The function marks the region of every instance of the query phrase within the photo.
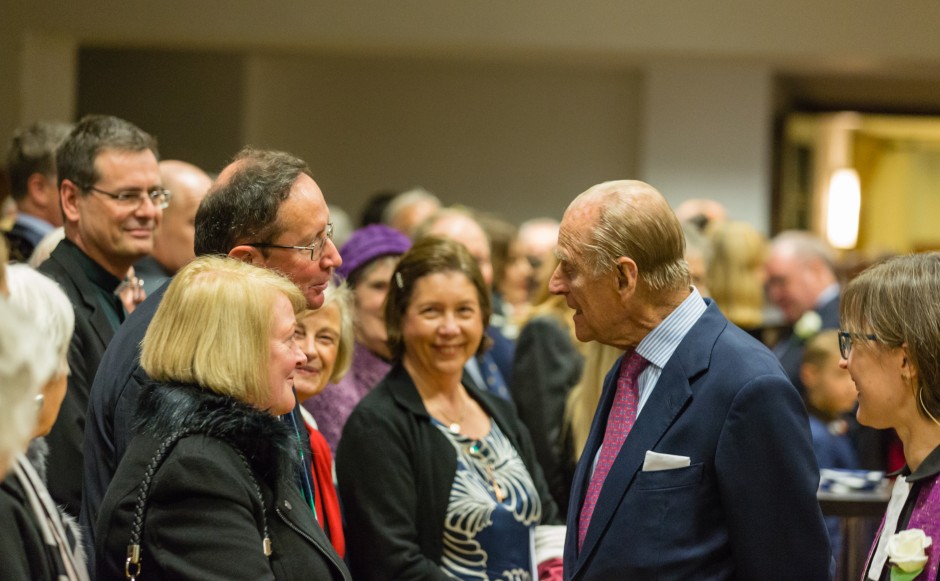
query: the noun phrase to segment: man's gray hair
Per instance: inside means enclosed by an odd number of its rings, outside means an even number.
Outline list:
[[[771,241],[772,252],[780,252],[794,256],[804,261],[820,260],[831,272],[835,273],[835,254],[832,248],[822,239],[810,232],[799,230],[789,230],[778,233]]]
[[[681,225],[667,202],[655,188],[641,181],[623,180],[598,184],[580,195],[571,205],[586,204],[596,205],[596,219],[586,236],[587,242],[584,246],[585,258],[596,276],[609,271],[620,257],[628,257],[636,262],[641,279],[651,292],[685,289],[690,283],[689,267],[684,257],[685,239]]]
[[[427,201],[436,204],[439,208],[443,205],[438,197],[421,187],[417,187],[410,190],[405,191],[395,196],[382,213],[382,222],[385,224],[391,224],[397,214],[405,208],[418,202]]]

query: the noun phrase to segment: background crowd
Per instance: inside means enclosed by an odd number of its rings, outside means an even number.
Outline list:
[[[657,225],[643,242],[652,258],[618,262],[619,284],[648,312],[661,312],[651,335],[675,313],[718,327],[725,318],[743,331],[723,334],[715,353],[745,357],[734,373],[775,376],[768,388],[776,417],[757,405],[745,423],[764,421],[764,435],[735,450],[752,456],[724,462],[718,443],[714,464],[695,473],[707,495],[736,494],[739,489],[711,472],[747,477],[739,463],[788,442],[780,456],[757,462],[797,463],[793,478],[751,520],[785,512],[802,539],[788,549],[826,557],[788,564],[806,580],[831,575],[826,542],[839,562],[844,548],[837,518],[824,522],[813,495],[819,468],[903,471],[869,566],[875,580],[890,568],[885,539],[904,522],[940,534],[922,505],[934,502],[938,433],[936,317],[920,313],[940,289],[936,254],[892,259],[857,277],[821,239],[808,232],[786,231],[768,240],[752,225],[730,219],[719,205],[698,199],[672,211],[657,192],[625,183],[579,197],[562,220],[538,215],[518,226],[473,208],[473,199],[449,208],[424,189],[378,192],[357,220],[320,189],[307,163],[287,153],[246,148],[213,174],[181,160],[160,160],[156,139],[126,120],[92,115],[74,124],[40,123],[16,131],[6,165],[16,212],[4,219],[0,348],[0,511],[4,516],[0,578],[118,579],[135,570],[145,578],[586,578],[617,570],[671,570],[601,557],[608,545],[583,505],[602,469],[611,444],[604,430],[613,390],[635,352],[646,358],[637,377],[641,391],[672,368],[644,338],[615,339],[599,321],[619,319],[620,300],[580,285],[578,238],[595,229],[583,215],[599,196],[612,216],[639,214]],[[687,567],[702,563],[739,573],[781,566],[788,546],[736,562],[721,539],[750,529],[704,525],[674,543],[710,543],[719,557],[677,551]],[[679,407],[665,440],[698,436],[707,448],[711,432],[681,414],[727,413],[730,426],[735,412],[714,389]],[[644,259],[685,265],[668,285],[649,276]],[[635,404],[651,418],[660,404],[642,398]],[[753,481],[776,478],[775,470],[754,470]],[[679,335],[705,340],[690,322]],[[627,495],[626,510],[649,500]],[[686,507],[697,511],[708,503],[696,497]],[[761,535],[735,546],[753,548]],[[604,488],[594,499],[604,512]],[[712,511],[715,521],[735,519]]]

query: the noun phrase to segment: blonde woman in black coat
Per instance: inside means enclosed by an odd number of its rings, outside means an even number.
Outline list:
[[[168,289],[142,343],[141,364],[153,381],[141,391],[138,411],[139,429],[120,465],[104,499],[95,532],[98,579],[125,579],[125,569],[146,579],[349,579],[347,570],[315,520],[311,502],[298,491],[300,435],[276,416],[290,412],[296,402],[292,388],[294,371],[307,360],[295,342],[296,314],[306,308],[306,300],[294,284],[272,272],[226,258],[201,257],[179,272]]]

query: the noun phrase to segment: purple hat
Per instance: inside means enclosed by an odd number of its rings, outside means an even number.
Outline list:
[[[343,263],[335,272],[341,279],[346,279],[354,271],[380,257],[391,255],[401,255],[408,251],[412,244],[411,240],[404,234],[388,226],[380,224],[373,224],[354,231],[340,250]]]

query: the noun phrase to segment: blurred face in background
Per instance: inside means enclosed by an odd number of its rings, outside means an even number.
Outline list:
[[[822,412],[834,417],[853,410],[857,401],[857,394],[855,385],[848,371],[840,367],[839,363],[840,357],[836,349],[822,365],[805,363],[801,370],[801,375],[806,391],[808,401],[814,407]]]
[[[509,252],[502,279],[498,289],[504,300],[515,307],[523,306],[529,302],[535,274],[533,267],[529,259],[522,251],[522,247],[517,239],[510,244]]]
[[[298,320],[295,338],[301,350],[307,358],[307,362],[295,371],[294,384],[298,400],[301,402],[320,393],[328,383],[333,372],[339,350],[341,331],[341,315],[339,306],[335,301],[317,310],[304,312]]]
[[[806,312],[814,308],[820,294],[827,285],[821,278],[824,267],[816,261],[808,260],[786,251],[773,250],[764,267],[767,275],[766,286],[768,298],[779,307],[788,323],[793,324]]]
[[[388,337],[384,313],[384,305],[389,290],[390,280],[400,256],[382,257],[363,267],[363,274],[358,277],[353,288],[355,311],[353,327],[356,342],[383,358],[388,360],[391,356],[388,346]]]

